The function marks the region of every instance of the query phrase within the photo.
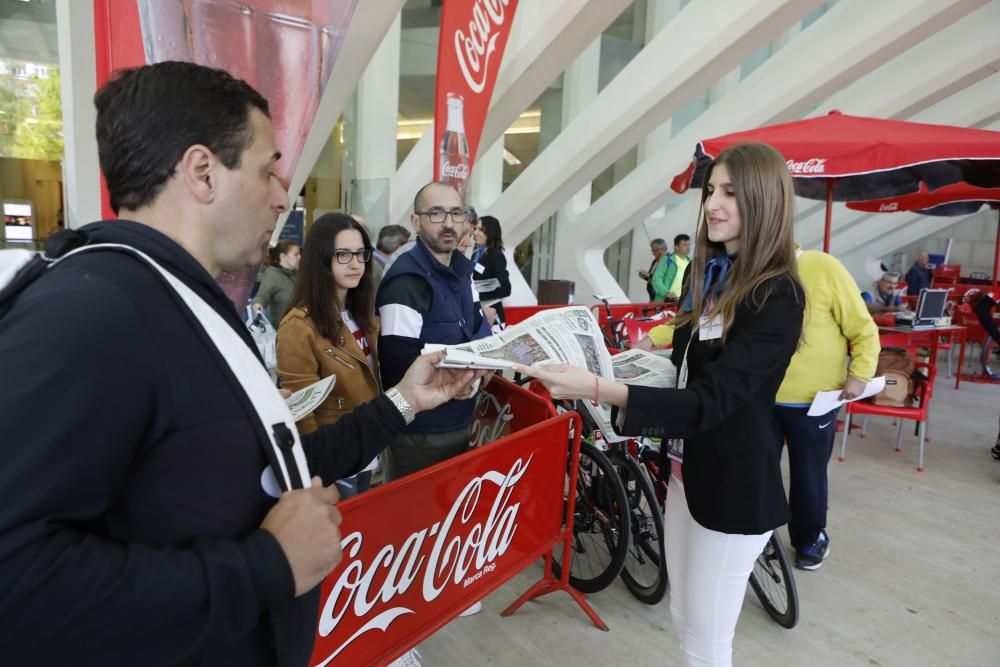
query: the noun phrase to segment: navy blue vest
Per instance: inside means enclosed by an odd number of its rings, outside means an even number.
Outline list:
[[[423,320],[421,339],[423,343],[457,344],[492,336],[489,324],[473,296],[472,278],[473,264],[457,250],[453,253],[450,267],[446,267],[429,253],[419,237],[413,249],[399,256],[393,263],[383,280],[402,275],[416,275],[427,281],[432,288],[433,298],[429,311],[421,313]],[[465,428],[472,422],[475,398],[464,400],[453,400],[433,410],[423,412],[404,430],[415,433],[432,433],[453,431]]]

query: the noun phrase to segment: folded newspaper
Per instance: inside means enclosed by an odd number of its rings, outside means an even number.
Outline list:
[[[292,394],[286,401],[295,421],[299,421],[315,410],[329,395],[335,385],[336,375],[331,375]]]
[[[445,368],[495,369],[502,370],[511,369],[515,363],[527,366],[565,363],[584,368],[599,376],[631,384],[656,387],[676,387],[676,371],[670,360],[642,350],[629,350],[613,357],[608,351],[598,323],[589,308],[582,306],[569,307],[542,311],[494,336],[458,345],[425,345],[423,354],[444,350],[446,357],[438,366]],[[611,410],[608,404],[581,401],[606,438],[612,441],[620,440],[611,427]]]

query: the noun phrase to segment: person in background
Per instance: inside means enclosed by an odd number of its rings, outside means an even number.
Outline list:
[[[818,570],[829,554],[830,539],[826,529],[828,498],[828,465],[834,443],[838,408],[829,413],[813,417],[806,414],[817,392],[841,389],[843,398],[850,399],[859,396],[875,373],[880,349],[878,330],[857,290],[855,282],[841,262],[824,252],[798,250],[798,273],[806,294],[806,308],[802,341],[791,360],[776,398],[773,445],[779,462],[786,442],[789,456],[789,502],[791,517],[788,528],[791,542],[796,551],[795,566],[806,570]],[[848,370],[848,344],[851,352]]]
[[[392,262],[392,255],[410,239],[410,230],[401,225],[387,225],[378,231],[378,241],[375,242],[375,253],[373,256],[378,264],[382,266],[383,274]]]
[[[621,435],[681,439],[682,467],[672,466],[666,510],[666,561],[671,584],[670,611],[681,642],[685,665],[731,665],[733,637],[752,567],[775,529],[790,518],[779,461],[771,444],[773,402],[801,335],[805,297],[797,275],[794,244],[794,186],[783,156],[765,144],[742,144],[723,151],[707,170],[702,195],[703,217],[682,312],[676,318],[672,361],[678,368],[678,388],[655,388],[627,385],[592,375],[587,370],[566,365],[515,367],[514,371],[538,378],[556,399],[588,399],[612,404],[614,429]]]
[[[297,285],[290,302],[290,308],[277,332],[278,373],[284,389],[297,391],[331,375],[336,375],[336,382],[328,398],[313,412],[296,423],[301,434],[313,433],[320,425],[333,423],[381,393],[376,353],[378,322],[374,312],[374,290],[371,259],[373,251],[366,229],[352,217],[338,212],[320,216],[310,228]],[[368,489],[378,459],[372,459],[358,475],[337,482],[343,499]]]
[[[657,301],[651,279],[662,257],[667,254],[667,246],[665,240],[661,238],[651,240],[650,249],[653,259],[648,270],[639,269],[638,276],[646,282],[646,289],[650,302]]]
[[[301,248],[297,242],[285,239],[270,249],[270,265],[262,268],[260,286],[251,304],[255,311],[267,310],[267,314],[273,326],[278,327],[286,311],[295,287],[296,275],[301,257]]]
[[[897,273],[886,271],[875,284],[874,293],[863,292],[861,296],[870,315],[878,315],[897,312],[905,310],[905,304],[901,296],[896,293],[899,277]]]
[[[910,296],[918,296],[922,289],[930,289],[933,277],[933,272],[929,262],[929,254],[925,251],[921,251],[918,255],[917,260],[907,273],[905,277],[907,285],[907,294]]]
[[[467,205],[467,217],[463,229],[462,235],[459,241],[458,250],[469,259],[471,259],[475,248],[475,231],[479,218],[475,208]]]
[[[685,270],[690,262],[688,255],[690,248],[690,237],[685,234],[678,234],[674,240],[674,252],[667,255],[659,264],[651,279],[654,292],[654,302],[660,302],[667,301],[676,302],[682,287]]]
[[[497,322],[502,325],[505,321],[502,299],[511,295],[511,288],[502,238],[502,231],[500,223],[495,217],[487,215],[480,218],[474,232],[476,247],[472,257],[473,267],[473,277],[474,281],[496,279],[499,283],[499,287],[493,290],[478,293],[480,300],[495,310]]]

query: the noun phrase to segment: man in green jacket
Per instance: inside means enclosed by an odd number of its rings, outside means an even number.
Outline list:
[[[654,293],[653,302],[662,302],[667,300],[676,301],[681,291],[684,272],[690,261],[689,255],[690,249],[690,237],[685,234],[678,234],[674,240],[674,251],[659,261],[650,281]]]

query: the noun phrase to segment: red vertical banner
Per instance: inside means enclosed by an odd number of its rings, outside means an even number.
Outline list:
[[[124,68],[146,65],[141,32],[138,6],[136,2],[115,2],[111,0],[94,0],[94,24],[97,88],[104,86],[113,71]],[[102,174],[101,179],[101,198],[102,218],[109,219],[116,217],[111,209],[107,191]]]
[[[435,144],[434,179],[454,185],[464,197],[495,83],[517,5],[517,0],[444,0],[439,41],[435,106]]]

